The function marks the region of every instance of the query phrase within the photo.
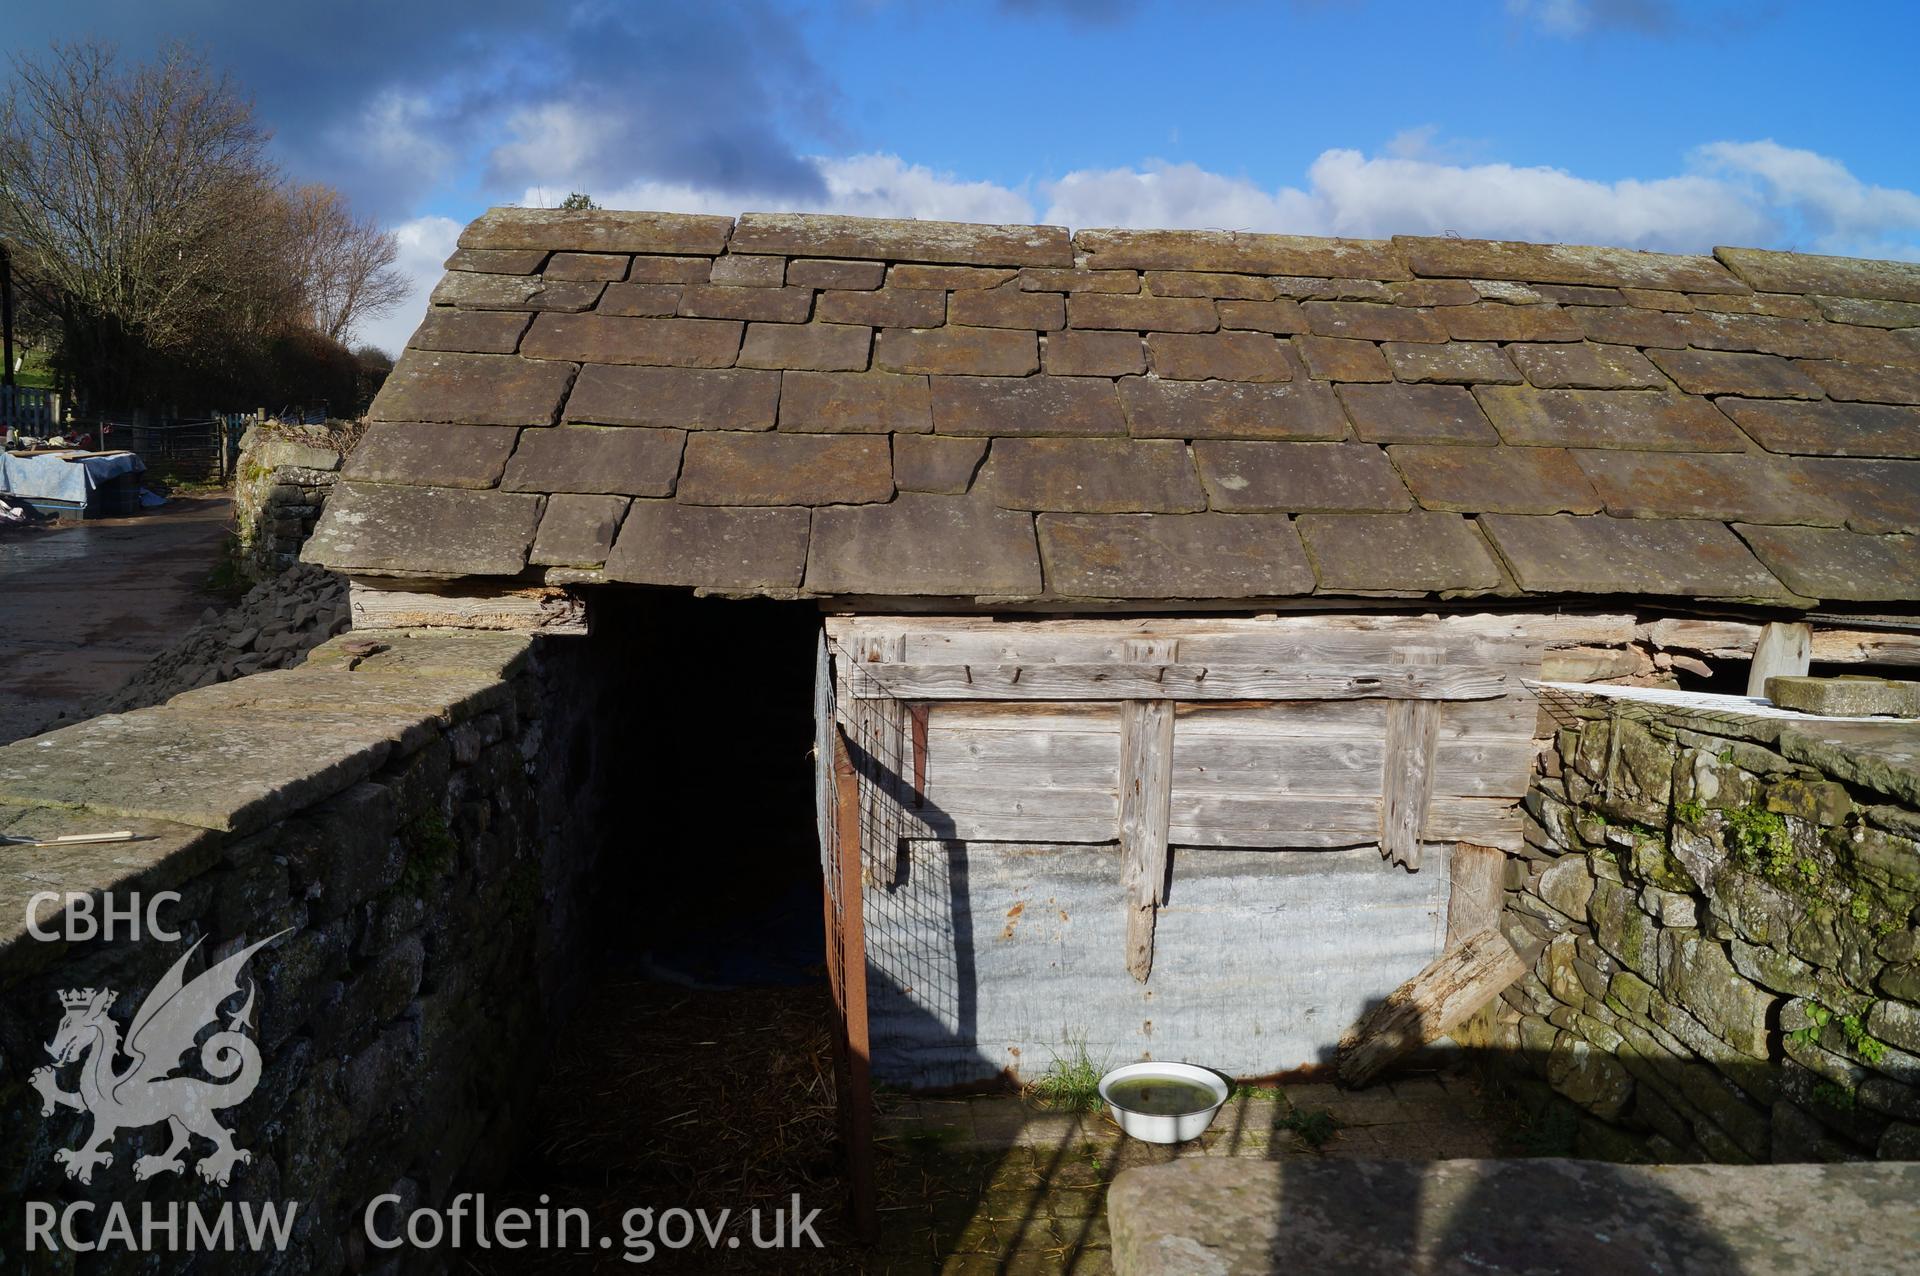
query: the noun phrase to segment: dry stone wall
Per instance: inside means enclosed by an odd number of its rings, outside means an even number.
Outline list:
[[[316,524],[335,483],[342,461],[358,437],[358,428],[335,429],[267,424],[252,427],[242,439],[234,497],[236,551],[241,572],[256,584],[270,579],[298,563],[300,550]]]
[[[1745,1162],[1920,1158],[1920,773],[1920,729],[1892,724],[1783,725],[1783,720],[1659,711],[1636,718],[1587,709],[1568,717],[1527,799],[1527,854],[1510,861],[1504,926],[1513,940],[1546,940],[1545,951],[1490,1018],[1494,1061],[1518,1080],[1550,1149],[1629,1160]]]
[[[0,749],[0,835],[42,837],[125,828],[140,842],[0,852],[0,1130],[0,1269],[72,1272],[75,1255],[25,1248],[28,1203],[93,1205],[79,1233],[99,1232],[108,1211],[274,1203],[298,1207],[286,1249],[88,1253],[78,1271],[228,1273],[401,1270],[365,1242],[361,1216],[372,1197],[393,1192],[410,1208],[497,1180],[516,1149],[541,1061],[581,970],[586,877],[595,865],[598,748],[587,716],[585,642],[471,634],[357,633],[327,644],[301,667],[205,687],[153,708],[99,718]],[[123,1033],[162,973],[198,942],[187,975],[271,935],[245,969],[251,1016],[227,1001],[225,1018],[246,1018],[263,1064],[249,1097],[214,1115],[249,1155],[223,1187],[195,1174],[212,1145],[196,1140],[184,1173],[136,1176],[137,1159],[165,1151],[165,1125],[121,1130],[86,1184],[68,1177],[54,1153],[83,1145],[98,1114],[43,1108],[36,1084],[70,989],[114,989],[110,1017]],[[157,916],[180,937],[37,938],[25,928],[29,895],[44,890],[92,902],[40,909],[40,927],[60,930],[77,917],[175,891]],[[62,1090],[75,1090],[78,1067],[55,1073]]]

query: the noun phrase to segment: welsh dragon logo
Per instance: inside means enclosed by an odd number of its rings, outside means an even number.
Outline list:
[[[111,1147],[118,1132],[167,1122],[172,1142],[163,1153],[137,1158],[134,1175],[142,1181],[161,1173],[182,1173],[194,1134],[212,1142],[215,1150],[199,1159],[196,1170],[205,1181],[227,1186],[235,1165],[251,1161],[251,1153],[234,1145],[233,1131],[221,1126],[214,1113],[244,1102],[259,1083],[262,1064],[257,1044],[244,1031],[252,1026],[254,990],[249,980],[244,1004],[227,1016],[225,1028],[210,1035],[199,1047],[199,1065],[209,1079],[174,1075],[204,1027],[219,1025],[221,1005],[240,993],[239,975],[248,958],[285,931],[244,948],[187,982],[182,974],[200,943],[189,949],[155,985],[132,1018],[123,1044],[119,1027],[107,1014],[118,995],[111,989],[72,989],[59,994],[65,1012],[47,1052],[54,1062],[31,1073],[30,1082],[43,1098],[42,1116],[64,1106],[92,1114],[92,1132],[82,1145],[53,1153],[71,1179],[90,1184],[94,1168],[112,1165]],[[56,1070],[79,1063],[78,1089],[60,1090]],[[115,1068],[122,1054],[129,1061],[123,1069]]]

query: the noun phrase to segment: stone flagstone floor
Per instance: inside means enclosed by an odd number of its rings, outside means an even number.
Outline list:
[[[1238,1091],[1202,1139],[1174,1148],[1127,1139],[1103,1113],[1079,1115],[1037,1110],[1017,1095],[947,1099],[879,1098],[880,1243],[867,1270],[874,1273],[900,1274],[1095,1276],[1112,1271],[1104,1202],[1107,1187],[1121,1170],[1190,1156],[1315,1157],[1428,1160],[1513,1154],[1520,1139],[1511,1108],[1488,1097],[1462,1072],[1419,1074],[1352,1093],[1321,1083]]]

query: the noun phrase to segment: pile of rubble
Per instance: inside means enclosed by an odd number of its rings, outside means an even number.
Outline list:
[[[114,692],[98,698],[44,725],[46,731],[65,722],[155,705],[185,691],[266,670],[288,668],[301,662],[310,650],[351,627],[346,579],[317,566],[297,564],[273,579],[254,587],[231,609],[207,608],[197,624]]]

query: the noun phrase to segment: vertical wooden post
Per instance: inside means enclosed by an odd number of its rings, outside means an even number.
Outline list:
[[[841,959],[841,986],[848,1055],[847,1135],[849,1170],[850,1211],[857,1236],[869,1242],[877,1237],[877,1202],[874,1173],[873,1122],[863,901],[862,831],[860,783],[849,752],[844,731],[836,728],[834,766],[837,799],[836,829]]]
[[[1391,700],[1387,706],[1383,784],[1381,849],[1383,856],[1408,869],[1416,871],[1420,867],[1421,845],[1432,791],[1434,758],[1437,741],[1439,702],[1427,700]],[[1435,665],[1441,663],[1441,651],[1430,648],[1402,648],[1394,653],[1395,664]]]
[[[1127,913],[1127,963],[1133,976],[1144,983],[1151,971],[1157,909],[1164,901],[1167,875],[1174,709],[1172,700],[1130,700],[1122,703],[1120,713],[1120,805],[1119,832]],[[1176,640],[1134,639],[1123,643],[1123,658],[1130,662],[1172,663],[1178,654]]]
[[[1746,695],[1754,697],[1765,697],[1766,679],[1778,676],[1805,676],[1810,668],[1811,626],[1805,622],[1768,622],[1762,628],[1751,663]]]
[[[1455,846],[1451,858],[1445,949],[1453,949],[1478,932],[1497,926],[1503,905],[1504,879],[1507,855],[1499,849],[1460,841]]]

